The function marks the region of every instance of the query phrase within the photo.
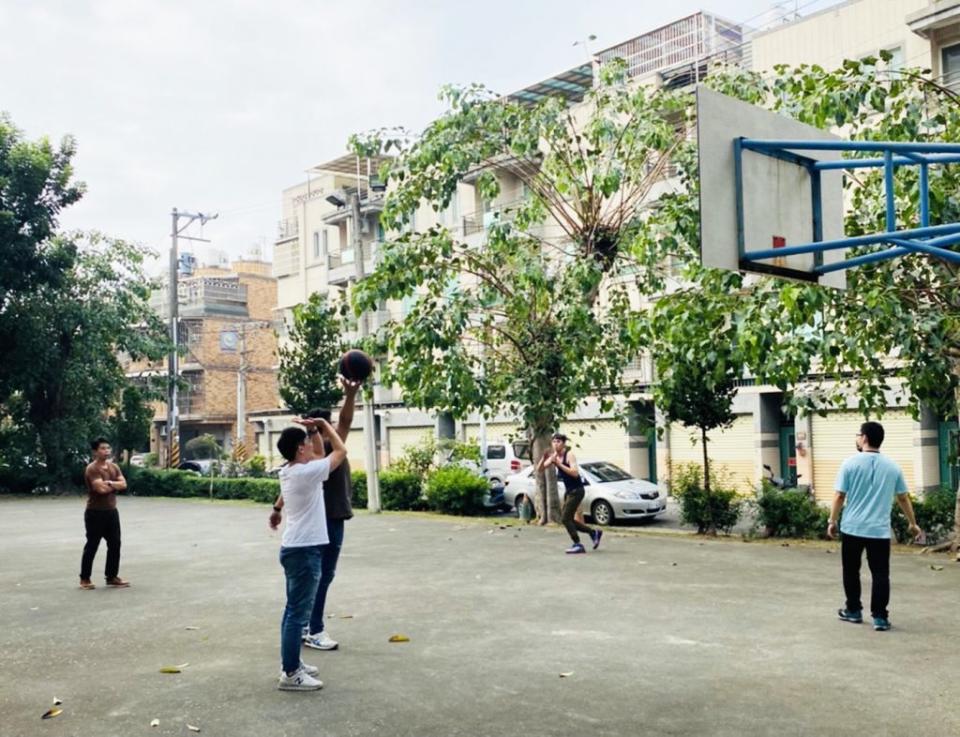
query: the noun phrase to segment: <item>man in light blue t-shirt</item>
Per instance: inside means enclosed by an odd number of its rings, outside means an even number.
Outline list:
[[[878,453],[885,436],[883,426],[876,422],[864,422],[856,436],[857,454],[846,459],[840,469],[835,486],[836,492],[831,511],[827,533],[830,539],[836,538],[837,520],[843,510],[840,524],[843,579],[846,601],[845,608],[837,611],[841,620],[854,623],[862,623],[860,568],[864,549],[872,577],[871,610],[875,631],[890,630],[887,607],[890,596],[889,566],[891,545],[890,534],[890,513],[894,497],[907,519],[911,534],[919,541],[924,534],[917,524],[903,474],[895,462]]]

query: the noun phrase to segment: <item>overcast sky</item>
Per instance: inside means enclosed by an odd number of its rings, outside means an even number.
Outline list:
[[[420,130],[439,110],[436,95],[441,84],[479,81],[499,92],[508,93],[586,61],[586,51],[573,43],[593,33],[595,52],[703,8],[733,21],[755,20],[773,6],[772,0],[593,0],[489,0],[477,2],[395,0],[360,3],[323,0],[0,0],[0,106],[29,137],[75,135],[79,144],[75,173],[89,188],[84,198],[61,218],[64,227],[100,230],[162,250],[169,246],[170,208],[220,213],[219,219],[207,225],[204,235],[232,255],[247,253],[252,245],[265,242],[264,258],[271,259],[282,189],[303,180],[308,167],[344,154],[346,138],[353,132],[394,124]],[[804,13],[834,4],[837,0],[789,0]]]

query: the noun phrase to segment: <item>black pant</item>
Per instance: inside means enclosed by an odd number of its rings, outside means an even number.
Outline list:
[[[83,551],[81,566],[80,578],[84,580],[90,580],[94,559],[98,550],[101,539],[105,539],[107,544],[107,553],[105,571],[105,576],[108,580],[118,576],[120,559],[121,539],[121,530],[119,516],[117,509],[107,510],[93,510],[87,509],[84,516],[87,541]]]
[[[889,567],[891,543],[889,538],[866,538],[843,534],[841,542],[843,581],[846,598],[846,607],[848,611],[862,611],[860,572],[863,551],[866,550],[868,565],[872,576],[871,609],[872,616],[887,618],[890,593]]]
[[[582,487],[565,491],[562,508],[561,520],[572,540],[576,544],[580,543],[578,532],[583,532],[589,535],[594,534],[591,528],[575,520],[574,516],[584,497],[586,490]]]

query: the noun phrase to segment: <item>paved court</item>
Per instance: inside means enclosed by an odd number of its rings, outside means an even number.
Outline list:
[[[838,555],[829,546],[700,540],[683,535],[610,534],[598,552],[570,559],[561,531],[408,515],[360,515],[348,524],[346,546],[330,598],[329,631],[342,645],[336,653],[305,652],[305,659],[319,666],[326,687],[317,694],[276,691],[283,578],[277,559],[279,536],[266,528],[268,507],[251,504],[141,498],[120,500],[125,542],[121,574],[134,582],[131,589],[82,592],[76,586],[82,539],[82,502],[78,499],[0,499],[0,735],[81,737],[189,735],[186,724],[199,726],[203,735],[256,736],[381,735],[390,737],[636,735],[944,735],[960,733],[960,712],[956,707],[956,613],[960,599],[960,565],[911,554],[895,555],[891,633],[837,622],[833,612],[841,602]],[[63,715],[45,722],[39,719],[55,696],[63,700]],[[160,667],[185,663],[182,674],[160,674]],[[410,643],[388,644],[392,634],[409,635]],[[104,551],[100,551],[95,581],[101,581]]]

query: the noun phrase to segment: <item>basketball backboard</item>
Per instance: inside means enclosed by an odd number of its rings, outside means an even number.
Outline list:
[[[841,159],[840,151],[819,150],[755,149],[747,147],[750,141],[839,141],[837,137],[784,116],[729,97],[701,86],[697,91],[697,121],[699,156],[701,261],[705,266],[775,275],[844,289],[846,282],[843,269],[820,274],[816,268],[845,260],[843,248],[817,253],[794,253],[763,258],[744,258],[748,254],[844,238],[842,170],[815,170],[813,163]]]

